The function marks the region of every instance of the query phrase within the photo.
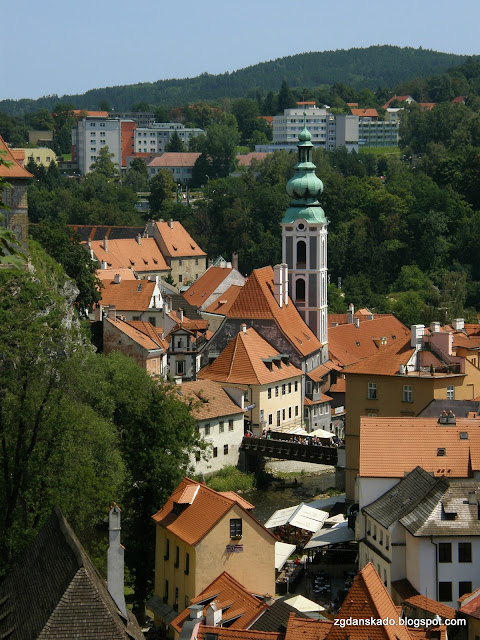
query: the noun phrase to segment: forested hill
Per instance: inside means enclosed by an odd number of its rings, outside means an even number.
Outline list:
[[[363,88],[376,89],[380,86],[392,87],[410,80],[444,72],[450,67],[462,64],[468,57],[422,49],[404,48],[387,45],[355,49],[304,53],[257,64],[234,72],[215,75],[204,73],[194,78],[161,80],[155,82],[88,90],[85,94],[60,96],[62,101],[72,103],[79,109],[96,109],[100,101],[108,101],[115,110],[130,109],[132,104],[141,101],[158,106],[180,105],[190,102],[254,96],[257,89],[261,92],[277,91],[284,79],[292,87],[300,88],[334,84],[340,82],[359,90]],[[43,108],[52,109],[59,100],[59,96],[55,95],[36,99],[6,100],[0,101],[0,110],[11,115],[20,115]]]

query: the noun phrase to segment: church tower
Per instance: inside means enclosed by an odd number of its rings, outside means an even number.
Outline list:
[[[293,198],[282,220],[282,261],[288,265],[290,295],[302,317],[321,342],[322,346],[322,363],[328,360],[328,343],[327,328],[328,324],[327,297],[327,228],[328,222],[318,199],[323,190],[323,183],[316,175],[312,157],[313,147],[310,134],[305,125],[299,136],[298,151],[298,161],[295,167],[295,175],[288,181],[286,191]]]

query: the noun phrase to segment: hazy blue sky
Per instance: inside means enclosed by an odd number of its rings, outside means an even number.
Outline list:
[[[379,0],[307,0],[303,2],[290,0],[184,0],[177,2],[162,0],[117,0],[113,2],[105,0],[70,2],[66,0],[0,0],[2,23],[0,77],[0,99],[81,93],[91,88],[178,77],[193,77],[203,72],[216,73],[231,71],[263,61],[307,51],[321,51],[382,44],[419,47],[465,54],[479,54],[480,0],[402,0],[391,3]]]

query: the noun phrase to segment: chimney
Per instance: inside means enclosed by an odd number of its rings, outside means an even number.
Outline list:
[[[87,244],[89,251],[91,248],[91,240],[89,237],[87,240]]]
[[[367,320],[372,320],[374,319],[374,315],[372,314],[368,314],[367,316]]]
[[[166,304],[165,313],[169,314],[172,310],[172,297],[171,295],[167,295],[166,298]]]
[[[168,222],[170,229],[173,229],[173,220],[171,217]]]
[[[360,325],[360,318],[353,318],[353,322],[354,326],[358,329]]]
[[[247,332],[247,325],[244,323],[242,323],[241,328],[242,331],[245,335]]]
[[[136,238],[138,245],[141,245],[141,235],[139,232],[136,237]]]
[[[177,311],[179,318],[181,324],[184,320],[184,313],[182,308],[179,308]]]
[[[221,625],[222,619],[222,609],[218,609],[215,602],[211,602],[208,606],[206,612],[206,626],[214,626],[216,627]]]
[[[107,554],[107,587],[109,592],[118,608],[125,618],[128,618],[124,594],[124,549],[120,542],[121,522],[120,510],[114,502],[109,512],[109,546]]]
[[[121,280],[121,275],[117,273],[118,274],[115,274],[113,282],[115,283],[113,284],[120,284]]]
[[[440,322],[436,322],[436,321],[430,323],[430,329],[432,333],[436,333],[440,332]]]
[[[283,266],[284,265],[278,264],[274,266],[274,296],[277,303],[280,308],[283,306],[283,298],[284,292],[283,279],[284,275]]]
[[[353,303],[350,303],[347,314],[347,324],[352,324],[353,322],[354,311],[354,307]]]
[[[108,252],[108,239],[107,235],[105,235],[104,240],[104,248],[105,252]]]
[[[214,266],[213,265],[213,260],[214,259],[210,258],[208,260],[208,267]]]
[[[422,324],[418,325],[411,325],[411,347],[415,348],[422,345],[422,338],[424,334],[425,326]]]
[[[106,261],[102,261],[101,264],[101,269],[102,269],[106,270],[108,266]]]
[[[464,330],[464,318],[457,318],[452,321],[452,326],[455,331],[460,331]]]
[[[232,255],[232,268],[238,271],[238,254],[235,250]]]
[[[108,308],[108,318],[115,321],[116,319],[116,306],[114,305],[110,305]]]
[[[284,290],[283,293],[283,301],[285,306],[288,306],[289,287],[288,280],[288,266],[286,263],[282,263],[283,273],[283,286]]]
[[[198,620],[202,618],[203,616],[203,604],[196,604],[188,607],[189,615],[189,619],[192,620]]]

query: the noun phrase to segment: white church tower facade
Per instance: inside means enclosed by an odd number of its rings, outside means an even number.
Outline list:
[[[293,198],[282,220],[282,260],[288,267],[289,288],[290,296],[305,321],[318,338],[322,345],[322,363],[328,360],[327,256],[327,228],[328,222],[318,199],[323,190],[323,183],[315,174],[316,167],[312,161],[313,147],[310,134],[305,126],[299,136],[298,151],[298,161],[295,167],[295,175],[287,184],[287,193]]]

